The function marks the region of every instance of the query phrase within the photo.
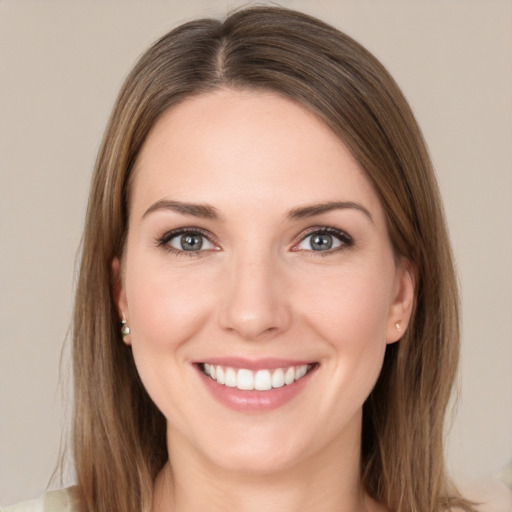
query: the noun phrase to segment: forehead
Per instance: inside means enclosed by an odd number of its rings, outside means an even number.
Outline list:
[[[260,206],[289,202],[289,207],[322,201],[363,200],[369,208],[380,209],[379,201],[361,167],[341,140],[318,118],[304,107],[275,93],[225,89],[189,98],[167,110],[149,133],[135,165],[131,193],[132,200],[131,208],[138,209],[166,196],[179,200],[226,204],[235,197],[248,205],[258,201]]]

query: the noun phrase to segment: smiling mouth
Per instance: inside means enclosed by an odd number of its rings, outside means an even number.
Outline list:
[[[266,391],[283,387],[291,384],[305,377],[312,369],[316,367],[316,364],[306,364],[273,369],[262,369],[254,371],[248,369],[242,368],[237,369],[233,367],[202,363],[198,366],[204,374],[219,384],[229,387],[244,391],[256,390],[257,391]]]

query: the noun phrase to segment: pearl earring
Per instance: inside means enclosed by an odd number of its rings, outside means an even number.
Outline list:
[[[130,328],[127,324],[127,321],[124,314],[123,315],[121,322],[121,332],[124,344],[129,344],[127,339],[125,339],[129,336],[130,332]]]
[[[402,332],[401,323],[401,321],[400,321],[396,323],[395,326],[398,332]]]

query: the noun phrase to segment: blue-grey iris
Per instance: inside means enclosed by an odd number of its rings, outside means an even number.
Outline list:
[[[196,251],[202,249],[203,241],[202,236],[196,235],[187,234],[181,236],[181,241],[180,239],[181,246],[184,251]]]
[[[333,239],[331,235],[325,234],[317,234],[312,236],[310,242],[311,248],[315,251],[323,251],[331,249],[333,245]]]

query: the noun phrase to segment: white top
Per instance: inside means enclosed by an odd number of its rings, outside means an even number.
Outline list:
[[[474,483],[462,487],[463,494],[470,499],[473,499],[481,504],[475,508],[481,512],[512,512],[512,492],[501,482],[494,480],[489,480],[481,483]],[[74,486],[60,491],[50,491],[39,498],[35,500],[28,501],[2,509],[2,512],[78,512],[77,500]]]
[[[2,510],[2,512],[77,512],[78,510],[76,497],[73,486],[69,488],[57,491],[50,491],[39,498],[14,505]]]

